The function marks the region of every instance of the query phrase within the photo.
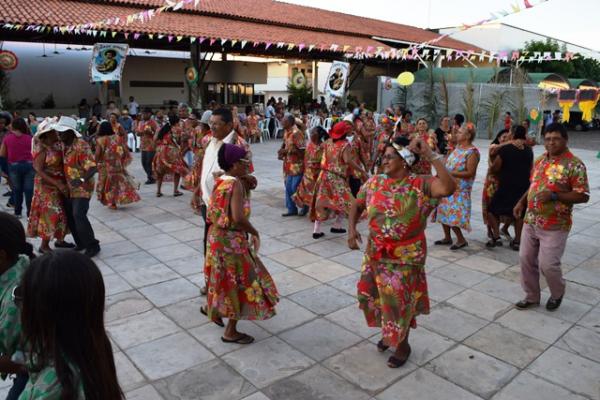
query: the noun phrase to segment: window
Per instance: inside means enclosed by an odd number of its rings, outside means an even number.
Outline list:
[[[205,83],[206,103],[213,101],[213,100],[219,104],[225,104],[224,89],[224,83]]]
[[[234,83],[227,83],[227,104],[238,104],[236,105],[252,104],[254,92],[254,84]]]

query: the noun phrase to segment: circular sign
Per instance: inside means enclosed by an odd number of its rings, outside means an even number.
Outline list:
[[[16,54],[11,51],[5,50],[0,50],[0,69],[6,71],[14,70],[17,67],[18,63],[18,59],[16,55]]]
[[[188,67],[186,70],[186,78],[189,84],[193,84],[197,82],[198,78],[198,73],[196,68],[192,66],[193,67]]]
[[[398,75],[397,79],[397,83],[402,86],[408,86],[412,85],[415,79],[414,74],[410,72],[406,71]]]
[[[292,86],[296,88],[301,88],[305,86],[306,84],[306,79],[303,73],[299,71],[292,77]]]
[[[529,113],[529,117],[532,123],[536,123],[536,124],[540,121],[541,117],[541,115],[538,110],[537,108],[532,108]]]

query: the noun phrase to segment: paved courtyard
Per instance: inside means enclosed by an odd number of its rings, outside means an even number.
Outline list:
[[[253,222],[263,236],[260,252],[282,295],[277,316],[266,322],[240,322],[240,330],[256,337],[256,343],[246,346],[225,344],[219,339],[223,331],[198,312],[206,298],[198,296],[202,282],[202,219],[189,209],[190,193],[176,199],[169,195],[173,186],[165,184],[163,199],[154,197],[154,186],[142,186],[142,202],[112,212],[94,200],[91,209],[92,221],[103,250],[95,260],[103,273],[107,290],[106,323],[112,341],[120,382],[129,400],[175,399],[272,400],[319,399],[422,399],[567,400],[600,399],[600,163],[595,150],[574,150],[587,163],[592,191],[591,202],[576,209],[574,225],[563,260],[568,286],[564,302],[556,313],[547,312],[543,306],[533,311],[516,311],[511,305],[523,297],[519,282],[518,254],[506,247],[486,250],[480,202],[487,161],[483,154],[474,191],[473,231],[468,234],[469,247],[455,253],[444,247],[430,246],[427,264],[429,291],[433,305],[431,315],[419,317],[418,328],[411,333],[412,354],[409,362],[400,369],[389,369],[385,363],[391,353],[379,354],[375,348],[379,330],[367,327],[354,295],[362,253],[347,249],[345,235],[328,234],[320,240],[312,240],[310,221],[299,218],[284,218],[281,164],[275,157],[279,142],[253,145],[254,161],[259,184],[253,196]],[[432,225],[426,231],[430,243],[441,236],[440,226]],[[143,178],[138,153],[130,171]],[[0,385],[0,396],[6,396],[7,383]],[[478,141],[482,153],[486,153],[487,142]]]

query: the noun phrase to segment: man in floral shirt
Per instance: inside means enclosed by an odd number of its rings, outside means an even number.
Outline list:
[[[526,294],[526,298],[515,304],[518,309],[526,309],[540,304],[539,270],[541,270],[546,279],[550,292],[546,307],[549,311],[554,311],[560,306],[565,290],[565,281],[562,276],[561,260],[572,223],[572,210],[574,204],[585,203],[589,200],[589,187],[585,164],[571,153],[567,146],[568,136],[565,128],[562,124],[554,123],[547,127],[544,136],[546,152],[535,161],[531,177],[530,188],[517,204],[514,210],[515,217],[519,218],[527,207],[521,239],[520,250],[521,278],[523,288]]]
[[[156,147],[154,136],[159,128],[158,123],[152,119],[152,110],[148,107],[143,110],[142,119],[138,123],[136,129],[136,133],[140,138],[141,157],[142,165],[147,176],[147,180],[144,184],[152,184],[156,182],[153,176],[152,163],[155,155]]]
[[[304,133],[296,127],[295,117],[291,114],[285,116],[283,120],[284,136],[284,140],[278,155],[283,162],[283,170],[285,178],[286,201],[287,213],[281,215],[284,217],[298,215],[298,209],[292,198],[302,180],[304,169],[304,164],[303,159],[305,147],[305,140]],[[305,206],[301,211],[301,215],[306,215],[308,210]]]
[[[77,246],[76,250],[85,250],[86,255],[93,257],[99,253],[100,249],[99,242],[96,238],[92,227],[87,215],[89,204],[94,188],[94,175],[97,171],[95,159],[87,142],[81,139],[81,135],[76,129],[76,121],[68,117],[61,117],[55,129],[59,134],[60,139],[63,143],[63,161],[66,179],[69,190],[69,198],[65,202],[65,209],[67,214],[68,224]]]

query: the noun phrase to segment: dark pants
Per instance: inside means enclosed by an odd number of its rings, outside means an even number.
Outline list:
[[[362,184],[361,180],[352,176],[350,176],[349,180],[349,184],[351,191],[352,195],[356,198],[357,195],[360,189]]]
[[[33,193],[35,171],[34,170],[31,162],[23,161],[22,162],[12,163],[8,165],[9,175],[12,184],[13,190],[14,211],[16,215],[21,215],[22,210],[23,196],[25,199],[27,210],[27,215],[29,215]]]
[[[99,246],[99,242],[96,238],[90,222],[87,216],[90,200],[86,198],[71,198],[65,200],[65,209],[67,217],[68,226],[71,231],[77,247],[85,249],[93,249]]]
[[[276,126],[275,117],[271,117],[269,120],[268,126],[268,130],[270,135],[270,137],[274,137],[274,131]]]
[[[5,400],[17,400],[24,389],[28,381],[29,376],[25,373],[26,374],[17,374],[13,380],[13,385],[10,390]]]
[[[141,156],[142,165],[145,172],[147,176],[147,180],[151,181],[154,179],[153,176],[152,163],[155,155],[155,151],[142,151]]]
[[[302,180],[303,175],[296,175],[292,176],[287,176],[285,180],[285,200],[286,206],[288,213],[294,214],[298,214],[298,209],[292,198]]]
[[[207,237],[210,224],[207,220],[207,209],[206,205],[201,205],[200,208],[201,215],[204,221],[204,236],[203,241],[204,249],[203,247],[204,253],[205,257],[206,256],[207,244]]]

